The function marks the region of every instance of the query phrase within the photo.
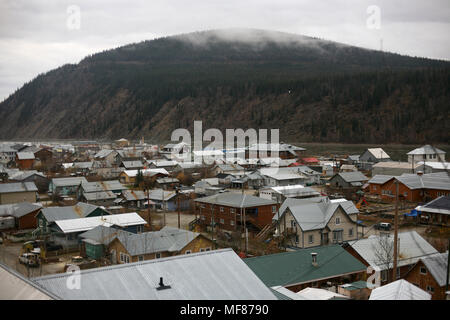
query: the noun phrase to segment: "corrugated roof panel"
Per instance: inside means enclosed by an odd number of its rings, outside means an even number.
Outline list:
[[[114,300],[136,300],[140,299],[151,300],[276,300],[275,296],[231,249],[222,249],[213,251],[151,260],[140,262],[86,270],[81,270],[81,290],[68,290],[66,283],[68,274],[59,274],[32,279],[39,285],[67,300],[95,300],[99,299]],[[165,285],[170,285],[171,289],[156,290],[161,276]]]

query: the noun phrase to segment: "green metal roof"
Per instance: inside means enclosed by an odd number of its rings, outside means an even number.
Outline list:
[[[244,261],[261,280],[269,287],[280,285],[285,286],[335,277],[344,274],[366,270],[366,266],[355,258],[339,245],[324,246],[293,251],[244,259]],[[317,253],[317,258],[318,266],[312,266],[312,260],[311,253]]]

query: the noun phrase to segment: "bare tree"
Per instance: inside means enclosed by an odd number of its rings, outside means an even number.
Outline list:
[[[386,272],[386,278],[389,283],[391,274],[390,270],[392,267],[394,254],[394,243],[393,239],[388,235],[379,235],[377,242],[373,244],[373,248],[374,254],[377,260],[377,265],[382,267],[382,272]]]

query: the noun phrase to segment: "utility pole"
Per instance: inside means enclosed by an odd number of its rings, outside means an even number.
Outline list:
[[[150,230],[151,232],[152,230],[151,219],[150,204],[149,193],[149,189],[145,190],[147,191],[147,204],[148,218],[148,222]]]
[[[392,282],[396,280],[397,276],[398,250],[398,199],[399,187],[398,182],[399,181],[395,180],[396,190],[395,210],[394,225],[394,247],[393,268],[393,277]]]
[[[181,227],[180,222],[180,210],[179,195],[179,189],[180,188],[176,187],[176,191],[177,203],[178,219],[178,229],[182,228]]]
[[[449,290],[449,281],[450,265],[450,237],[448,240],[448,249],[447,251],[448,255],[447,268],[446,285],[446,292],[450,291]]]
[[[212,235],[212,240],[214,245],[214,249],[217,249],[215,248],[214,231],[215,224],[214,221],[214,206],[215,205],[211,204],[211,219]]]

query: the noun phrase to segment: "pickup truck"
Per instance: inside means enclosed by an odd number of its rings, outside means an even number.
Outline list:
[[[30,267],[37,267],[40,265],[40,261],[39,254],[35,253],[23,253],[19,258],[19,262]]]

